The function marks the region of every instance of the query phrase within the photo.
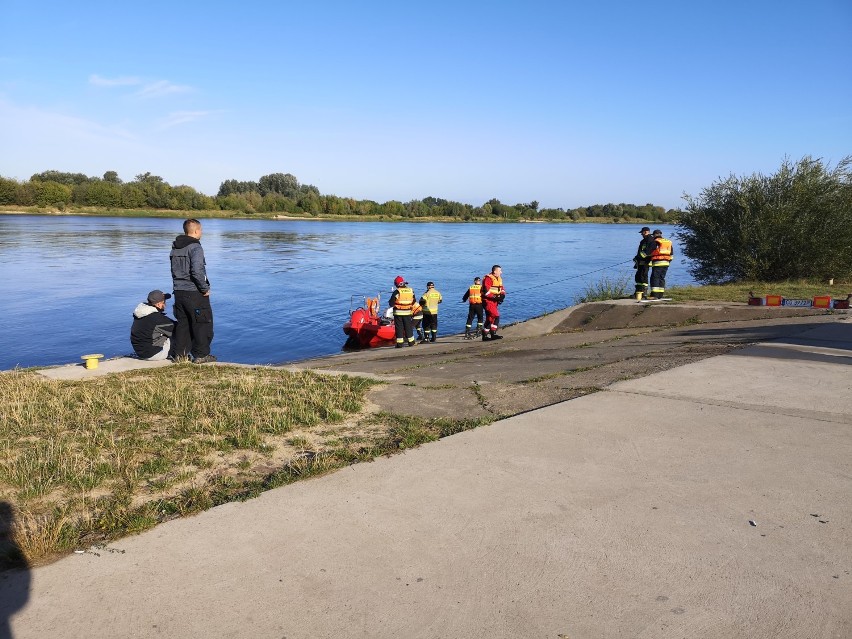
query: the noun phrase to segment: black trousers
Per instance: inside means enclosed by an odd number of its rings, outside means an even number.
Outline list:
[[[401,344],[405,341],[412,343],[414,342],[413,332],[412,317],[409,313],[405,315],[394,315],[395,333],[395,340],[397,344]]]
[[[213,325],[213,315],[209,297],[197,291],[174,291],[174,314],[177,322],[172,339],[172,357],[186,357],[189,353],[195,358],[205,357],[210,354],[210,345],[214,336]]]
[[[664,266],[653,266],[651,271],[650,286],[650,293],[652,297],[661,298],[664,296],[665,290],[665,281],[668,265]]]
[[[484,321],[484,312],[482,304],[470,304],[466,324],[466,329],[470,330],[472,326],[472,321],[475,316],[478,321],[478,325],[481,327]]]
[[[635,281],[635,292],[647,293],[648,287],[649,269],[649,265],[640,265],[636,268]]]
[[[438,318],[437,314],[425,313],[424,311],[422,325],[425,337],[429,338],[431,332],[431,336],[436,336],[438,325]]]

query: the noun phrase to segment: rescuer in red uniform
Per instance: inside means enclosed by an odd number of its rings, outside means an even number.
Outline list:
[[[483,328],[482,340],[486,341],[502,339],[502,336],[497,334],[500,315],[498,306],[505,300],[505,290],[503,286],[502,273],[502,269],[500,265],[494,265],[490,273],[483,278],[482,294],[485,312],[485,322]]]

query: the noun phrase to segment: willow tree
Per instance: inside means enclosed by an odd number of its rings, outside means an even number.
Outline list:
[[[732,175],[702,190],[698,197],[685,196],[687,206],[678,219],[678,235],[685,255],[692,259],[691,273],[698,281],[711,283],[744,280],[773,282],[791,279],[843,277],[852,275],[852,156],[848,156],[832,167],[821,160],[807,156],[794,163],[786,158],[777,172],[767,176],[758,173],[742,177]]]

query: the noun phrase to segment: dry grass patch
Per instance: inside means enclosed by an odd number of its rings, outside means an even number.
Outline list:
[[[52,381],[26,370],[0,374],[0,392],[6,401],[0,409],[0,511],[14,515],[0,518],[0,569],[36,563],[70,550],[90,546],[149,528],[160,522],[231,501],[249,499],[266,490],[361,461],[399,451],[492,421],[410,418],[378,412],[366,401],[366,391],[378,382],[363,378],[259,368],[184,365],[112,375],[82,382]]]
[[[276,369],[182,365],[113,375],[83,382],[51,381],[26,370],[0,374],[0,394],[5,399],[0,410],[0,502],[11,504],[16,516],[15,542],[32,561],[98,538],[108,538],[150,527],[159,520],[212,505],[231,488],[238,488],[273,469],[280,470],[293,462],[293,475],[304,473],[308,456],[311,474],[323,469],[322,453],[307,454],[286,443],[296,432],[308,434],[319,424],[340,424],[363,408],[365,391],[376,382],[362,378],[323,376],[308,372],[295,373]],[[0,565],[17,555],[8,540],[0,539]]]

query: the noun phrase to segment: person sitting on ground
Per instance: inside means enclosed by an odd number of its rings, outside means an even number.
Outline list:
[[[138,358],[150,361],[158,361],[165,360],[169,355],[171,344],[171,338],[176,323],[165,314],[166,300],[172,296],[159,290],[153,290],[148,294],[146,302],[139,303],[133,313],[133,320],[130,336],[132,346]]]

